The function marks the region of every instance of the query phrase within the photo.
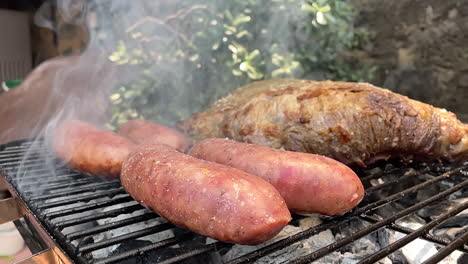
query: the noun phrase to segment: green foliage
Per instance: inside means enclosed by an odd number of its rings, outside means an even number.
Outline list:
[[[125,67],[133,74],[131,80],[116,88],[111,97],[113,104],[112,128],[130,118],[144,118],[172,125],[174,121],[186,118],[192,113],[202,110],[216,99],[227,94],[231,90],[252,81],[271,78],[290,77],[315,79],[320,78],[351,81],[371,81],[376,67],[348,61],[341,55],[344,50],[362,49],[373,36],[366,29],[353,27],[354,10],[347,1],[309,0],[252,0],[210,1],[210,5],[206,6],[207,1],[191,0],[180,3],[175,13],[163,14],[161,19],[151,19],[137,27],[130,27],[127,35],[122,38],[110,59]],[[160,32],[152,36],[146,32]]]

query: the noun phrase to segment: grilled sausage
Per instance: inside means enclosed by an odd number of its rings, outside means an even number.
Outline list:
[[[68,163],[70,167],[82,172],[105,177],[114,178],[119,177],[123,160],[129,155],[134,146],[132,142],[110,131],[104,131],[84,122],[76,120],[68,120],[63,122],[55,129],[53,137],[53,147],[59,158]]]
[[[263,179],[234,168],[198,159],[179,152],[174,149],[162,144],[140,145],[123,163],[121,178],[122,184],[132,197],[176,225],[219,240],[243,244],[258,244],[275,236],[290,220],[291,216],[283,199],[275,188]]]
[[[224,139],[207,139],[195,145],[189,152],[191,156],[230,166],[240,169],[263,178],[276,187],[285,200],[290,210],[297,213],[318,213],[326,215],[336,215],[341,214],[353,208],[362,200],[364,193],[363,185],[357,175],[349,168],[343,164],[327,157],[311,154],[286,151]]]
[[[186,150],[189,145],[189,141],[186,136],[174,129],[147,121],[143,120],[130,120],[123,124],[118,133],[123,136],[131,140],[136,144],[151,143],[155,143],[164,144],[174,148],[182,152]]]

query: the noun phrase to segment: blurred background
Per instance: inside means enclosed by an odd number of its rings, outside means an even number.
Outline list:
[[[468,122],[468,108],[464,105],[468,97],[468,2],[452,0],[440,1],[433,0],[419,1],[406,0],[396,1],[362,0],[339,1],[316,0],[242,0],[220,1],[184,0],[137,1],[83,0],[79,1],[3,0],[0,4],[0,62],[0,81],[23,79],[29,71],[44,61],[54,57],[80,54],[91,47],[97,47],[104,51],[107,59],[119,65],[122,73],[109,98],[112,104],[111,117],[107,126],[113,128],[127,119],[141,117],[169,125],[207,107],[211,102],[243,84],[262,79],[289,77],[320,80],[324,79],[367,82],[398,92],[456,113],[461,120]],[[4,61],[14,61],[15,55],[18,67]]]

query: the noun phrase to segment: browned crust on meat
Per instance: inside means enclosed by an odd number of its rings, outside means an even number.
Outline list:
[[[453,113],[408,98],[381,88],[365,83],[322,81],[322,82],[286,79],[256,82],[238,89],[226,97],[219,100],[209,109],[184,122],[186,131],[198,140],[213,137],[226,137],[245,142],[249,142],[276,148],[320,154],[337,159],[347,164],[356,164],[364,166],[377,160],[392,157],[407,159],[437,160],[468,160],[468,141],[467,126],[459,121]]]

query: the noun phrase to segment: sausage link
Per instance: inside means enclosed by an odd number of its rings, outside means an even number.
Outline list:
[[[123,124],[119,130],[118,133],[134,142],[134,143],[139,144],[147,143],[148,144],[153,143],[160,144],[164,144],[183,152],[188,148],[189,144],[189,139],[183,134],[174,129],[158,124],[153,123],[148,121],[136,119],[137,120],[130,120]]]
[[[195,157],[237,168],[258,176],[270,182],[283,196],[290,210],[297,213],[318,213],[326,215],[339,215],[354,208],[362,199],[364,195],[364,188],[359,178],[350,168],[339,162],[323,156],[311,154],[279,150],[252,144],[242,143],[226,139],[214,138],[201,141],[190,150],[189,154]]]
[[[165,145],[159,144],[149,145],[139,145],[137,150],[131,153],[123,165],[121,180],[122,184],[132,197],[176,225],[213,238],[223,241],[252,245],[261,243],[273,237],[291,220],[291,216],[283,199],[275,188],[267,182],[260,178],[237,169],[195,158],[177,151]]]
[[[84,173],[88,173],[98,176],[113,178],[118,178],[120,174],[123,161],[130,153],[135,146],[132,142],[110,131],[104,131],[84,122],[76,120],[68,120],[63,122],[55,129],[52,141],[53,147],[59,158],[68,163],[70,167]]]

